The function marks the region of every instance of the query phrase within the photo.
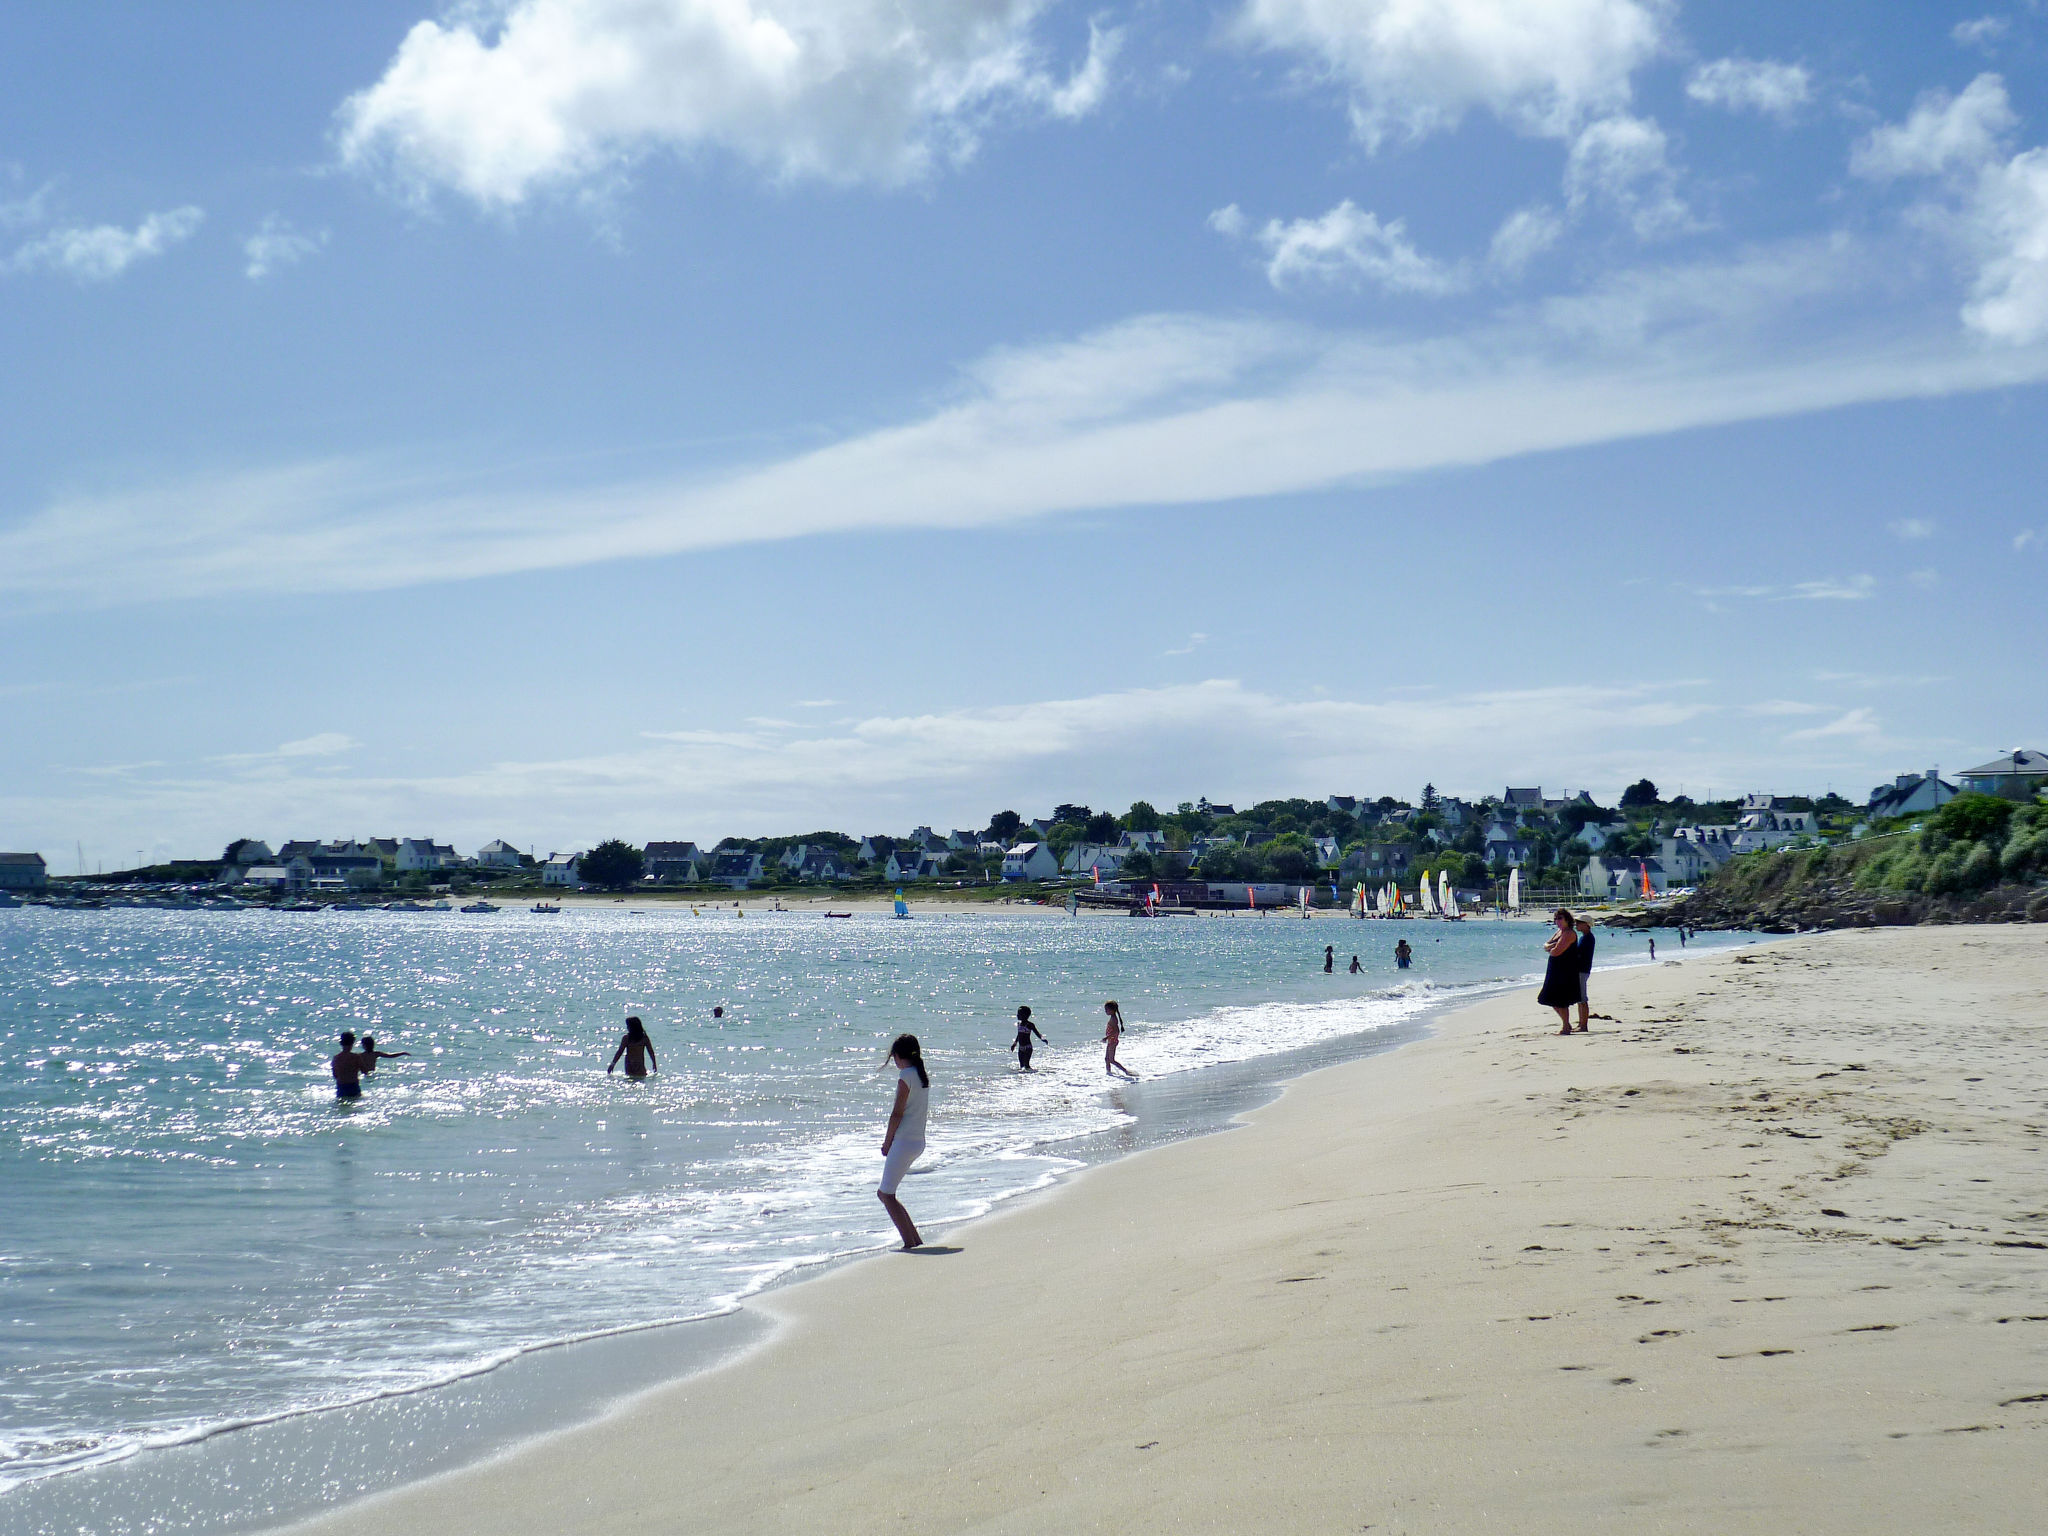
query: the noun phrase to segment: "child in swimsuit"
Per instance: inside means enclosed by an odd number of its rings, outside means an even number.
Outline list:
[[[1033,1070],[1031,1062],[1034,1051],[1033,1038],[1049,1043],[1032,1021],[1030,1006],[1020,1006],[1017,1011],[1017,1026],[1012,1048],[1017,1055],[1020,1069],[1028,1072]]]

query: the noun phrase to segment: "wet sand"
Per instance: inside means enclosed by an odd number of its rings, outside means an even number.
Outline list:
[[[1844,932],[1598,976],[1594,1034],[1562,1040],[1525,993],[1451,1015],[1433,1040],[1301,1079],[1239,1129],[1109,1163],[1032,1202],[935,1237],[935,1253],[867,1260],[764,1299],[778,1332],[738,1362],[641,1395],[603,1422],[530,1441],[495,1461],[351,1505],[294,1530],[322,1533],[1316,1531],[1716,1532],[2025,1531],[2038,1530],[2048,1421],[2048,930],[1998,927]]]

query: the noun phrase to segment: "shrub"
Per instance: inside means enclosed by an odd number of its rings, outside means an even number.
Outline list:
[[[2000,866],[1999,856],[1991,845],[1979,842],[1967,853],[1959,878],[1963,889],[1983,889],[1997,883]]]
[[[1934,812],[1929,821],[1929,828],[1956,839],[1976,842],[2001,838],[2015,808],[2012,802],[1991,795],[1969,793],[1958,796]]]

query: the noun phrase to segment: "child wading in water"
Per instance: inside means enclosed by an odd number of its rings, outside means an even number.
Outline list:
[[[1125,1077],[1135,1080],[1137,1075],[1121,1064],[1117,1058],[1118,1046],[1124,1026],[1120,1013],[1119,1004],[1115,1001],[1107,1001],[1104,1006],[1107,1022],[1103,1038],[1106,1044],[1105,1059],[1105,1074],[1122,1073]]]
[[[1030,1006],[1019,1006],[1016,1017],[1016,1031],[1012,1048],[1017,1056],[1020,1069],[1027,1072],[1034,1070],[1031,1064],[1034,1051],[1033,1036],[1040,1042],[1049,1043],[1032,1021]]]
[[[889,1064],[897,1068],[898,1076],[892,1107],[881,1148],[885,1163],[877,1194],[903,1241],[905,1252],[922,1247],[922,1238],[896,1193],[899,1183],[925,1147],[929,1081],[917,1037],[908,1033],[898,1036],[891,1046]]]

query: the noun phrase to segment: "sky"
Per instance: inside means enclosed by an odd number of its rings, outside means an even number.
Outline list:
[[[1673,794],[1866,792],[1895,775],[2048,744],[2048,77],[2048,8],[1903,0],[1195,0],[510,0],[281,4],[10,7],[0,27],[0,847],[42,851],[55,872],[215,853],[230,839],[394,835],[567,851],[596,841],[984,825],[995,810],[1302,795],[1588,789],[1604,801],[1645,775]]]

